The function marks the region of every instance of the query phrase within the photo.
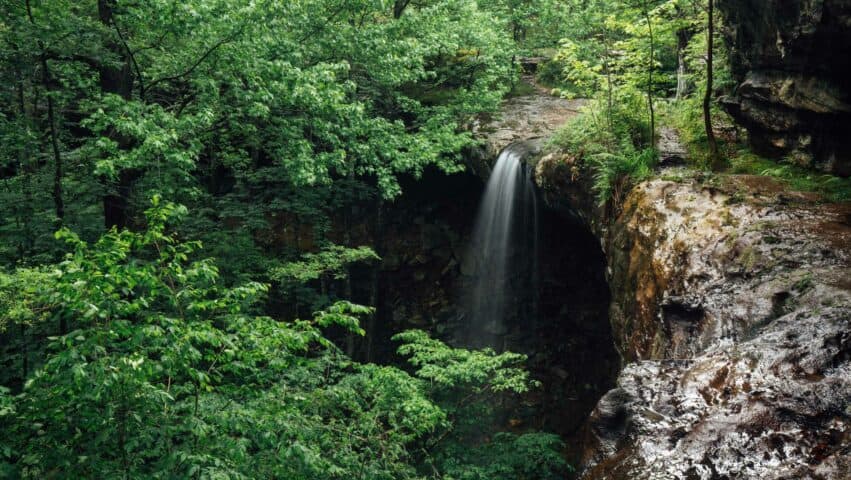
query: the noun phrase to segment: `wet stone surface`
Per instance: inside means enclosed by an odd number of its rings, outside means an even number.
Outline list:
[[[846,239],[851,238],[851,205],[822,204],[811,195],[792,193],[764,178],[741,176],[704,178],[698,175],[674,181],[655,180],[639,185],[629,195],[618,216],[601,223],[597,212],[584,212],[583,217],[599,219],[595,230],[605,246],[612,297],[610,316],[615,341],[626,363],[615,388],[603,397],[590,417],[586,431],[583,473],[587,479],[701,479],[742,478],[777,479],[851,479],[851,280],[851,250]],[[563,198],[581,198],[580,194],[566,190]]]

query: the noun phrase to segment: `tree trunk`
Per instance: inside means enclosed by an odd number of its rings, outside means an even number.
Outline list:
[[[53,197],[55,214],[58,224],[62,225],[64,218],[64,205],[62,185],[63,167],[63,162],[61,157],[56,122],[55,106],[53,97],[51,93],[52,82],[47,60],[47,53],[43,43],[40,39],[38,42],[42,80],[46,93],[48,113],[49,132],[54,163]],[[27,15],[31,24],[35,27],[35,21],[32,12],[30,1],[27,0],[25,4]]]
[[[705,94],[703,100],[703,110],[705,127],[709,149],[710,161],[710,165],[713,171],[717,171],[722,167],[722,163],[712,125],[711,116],[711,101],[713,86],[713,59],[714,37],[714,0],[708,0],[707,47],[706,88]]]
[[[55,213],[58,225],[61,226],[64,222],[64,205],[62,179],[63,177],[63,161],[61,157],[54,109],[54,105],[52,97],[48,94],[47,100],[48,102],[48,120],[50,124],[50,132],[54,161],[53,197]],[[46,71],[47,66],[44,60],[43,67]]]
[[[32,226],[33,213],[32,209],[34,204],[32,196],[31,177],[32,163],[30,157],[30,149],[28,143],[24,143],[19,153],[19,170],[22,176],[21,183],[22,196],[24,200],[24,204],[18,209],[16,209],[17,217],[22,225],[22,230],[23,234],[18,248],[19,259],[22,260],[27,256],[32,249],[34,244],[34,236]],[[20,114],[26,124],[26,129],[29,130],[30,126],[29,114],[27,112],[23,81],[18,81],[18,90]]]
[[[104,217],[104,224],[107,229],[113,228],[122,229],[130,226],[129,217],[130,196],[133,184],[141,174],[135,170],[123,170],[119,172],[117,181],[113,182],[105,181],[106,185],[107,191],[102,197]]]
[[[21,346],[20,350],[21,354],[21,366],[22,380],[25,384],[29,371],[29,355],[27,341],[27,335],[26,326],[23,322],[19,326],[20,330]]]
[[[113,40],[106,41],[106,48],[122,59],[121,67],[115,67],[113,63],[109,62],[101,62],[98,70],[100,87],[103,93],[108,93],[117,94],[128,100],[131,98],[132,86],[133,80],[131,66],[122,46]],[[98,13],[100,22],[108,29],[112,30],[115,0],[98,0]]]
[[[643,4],[643,12],[647,22],[649,37],[649,44],[650,48],[649,55],[648,82],[646,95],[648,103],[650,118],[650,137],[649,139],[651,146],[655,146],[655,111],[653,101],[653,71],[655,67],[655,47],[653,30],[652,25],[652,21],[650,16],[648,7],[646,1]]]
[[[107,229],[114,227],[119,229],[127,227],[129,223],[129,196],[133,183],[140,176],[139,172],[121,170],[116,183],[108,179],[103,179],[105,192],[102,199],[103,204],[104,224]],[[117,42],[111,40],[106,43],[106,47],[116,55],[123,60],[119,68],[110,63],[101,63],[98,70],[100,88],[103,93],[117,94],[127,100],[131,98],[133,77],[130,63],[125,55],[122,46]],[[115,0],[98,0],[98,14],[100,22],[108,29],[113,25],[113,20]],[[129,147],[126,139],[116,138],[120,149]],[[110,136],[116,137],[116,133],[110,132]]]
[[[371,273],[370,297],[369,302],[370,306],[374,308],[373,313],[368,317],[366,329],[366,362],[373,362],[375,354],[375,343],[376,328],[379,312],[379,289],[381,262],[377,261],[374,266]],[[383,250],[383,200],[379,199],[376,209],[374,235],[375,249],[380,255]]]
[[[611,50],[610,47],[608,33],[604,26],[603,35],[603,39],[605,50],[603,59],[607,86],[606,92],[607,98],[607,122],[612,136],[615,136],[613,117],[613,85],[610,61]]]
[[[686,61],[686,49],[692,36],[692,31],[689,29],[681,29],[676,32],[677,40],[677,58],[678,62],[677,77],[676,100],[681,100],[686,96],[687,90],[687,83],[686,76],[688,72]]]
[[[350,206],[345,210],[344,217],[344,231],[343,246],[350,249],[352,242],[351,234],[353,214],[354,215],[352,206]],[[353,301],[352,269],[349,265],[345,265],[346,274],[344,284],[344,292],[345,300],[349,301]],[[349,358],[354,359],[355,349],[355,334],[352,332],[348,332],[346,338],[346,353]],[[351,182],[354,178],[354,173],[350,171],[348,177]]]
[[[404,11],[409,4],[411,0],[395,0],[394,2],[393,15],[395,19],[399,19],[402,15]]]

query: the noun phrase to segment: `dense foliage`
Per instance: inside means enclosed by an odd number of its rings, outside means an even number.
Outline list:
[[[56,234],[70,249],[64,261],[44,273],[20,270],[2,282],[4,317],[29,330],[57,320],[68,322],[68,334],[48,338],[44,360],[12,402],[7,388],[0,391],[3,471],[10,476],[81,478],[420,478],[444,471],[447,478],[548,478],[565,468],[557,437],[533,433],[517,436],[504,433],[464,456],[450,454],[471,437],[489,433],[479,427],[493,412],[492,396],[505,392],[524,392],[534,384],[521,368],[524,358],[517,354],[453,349],[417,330],[399,335],[400,353],[410,356],[416,372],[412,375],[396,368],[351,363],[319,330],[335,324],[362,335],[357,318],[370,310],[343,301],[313,315],[312,319],[283,323],[257,313],[255,303],[267,286],[255,283],[224,288],[212,261],[194,259],[198,242],[180,242],[166,227],[186,210],[155,198],[144,232],[112,231],[91,245],[65,229]],[[530,467],[524,459],[527,454],[542,459]],[[23,279],[38,282],[21,289]]]
[[[515,82],[528,20],[548,5],[529,2],[477,2],[469,0],[314,0],[70,1],[17,0],[2,3],[0,18],[0,275],[0,478],[357,478],[560,479],[567,470],[557,435],[501,432],[503,400],[537,386],[524,371],[522,355],[455,349],[416,330],[397,335],[400,356],[411,358],[408,367],[356,362],[331,340],[364,336],[374,309],[353,303],[351,267],[375,265],[378,254],[351,236],[351,224],[375,216],[401,193],[400,176],[418,177],[428,168],[457,172],[462,150],[473,142],[466,126],[478,114],[494,110]]]
[[[460,148],[471,140],[461,127],[473,114],[495,108],[515,74],[508,28],[468,0],[439,0],[414,3],[397,12],[390,1],[314,0],[301,2],[208,0],[191,2],[92,2],[5,2],[2,12],[2,120],[3,170],[8,178],[2,215],[16,223],[6,229],[5,260],[44,260],[57,245],[44,239],[59,225],[68,225],[93,240],[104,228],[135,225],[151,193],[160,193],[191,206],[198,215],[190,228],[202,236],[234,222],[256,231],[272,228],[270,217],[287,215],[290,222],[308,225],[321,243],[327,241],[328,217],[353,199],[391,199],[399,194],[398,174],[419,174],[430,164],[447,171],[456,170]]]
[[[591,2],[582,9],[582,28],[576,30],[580,34],[564,40],[552,63],[559,66],[561,74],[551,78],[566,95],[592,98],[583,113],[566,127],[554,142],[572,153],[594,172],[595,187],[601,202],[620,203],[630,186],[650,176],[656,161],[656,139],[659,132],[660,114],[672,108],[702,121],[700,105],[696,102],[701,96],[699,91],[705,77],[706,17],[702,2],[691,0],[648,0],[625,5],[602,1]],[[703,124],[692,121],[689,125],[691,133]],[[729,74],[720,67],[713,76],[723,77]],[[674,98],[673,107],[666,109],[669,98]]]
[[[598,1],[567,1],[564,6],[574,14],[565,19],[568,31],[552,59],[539,70],[538,79],[564,96],[590,99],[586,108],[553,139],[553,144],[567,152],[593,176],[595,189],[601,203],[617,207],[632,186],[651,176],[658,161],[657,144],[663,128],[675,132],[687,151],[689,166],[697,169],[773,176],[793,188],[820,192],[828,200],[851,199],[851,181],[828,174],[819,174],[798,166],[795,158],[783,158],[780,163],[757,156],[750,152],[739,129],[720,107],[720,97],[731,92],[734,85],[729,67],[728,54],[720,35],[723,19],[715,9],[712,16],[712,48],[709,49],[711,0],[646,0],[625,3]]]

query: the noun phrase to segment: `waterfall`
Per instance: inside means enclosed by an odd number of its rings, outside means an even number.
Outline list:
[[[501,153],[488,180],[477,216],[470,250],[468,254],[475,265],[475,274],[470,288],[468,304],[469,316],[467,344],[475,347],[488,346],[501,349],[500,338],[508,328],[508,320],[519,317],[534,318],[535,301],[528,298],[536,298],[535,292],[537,277],[537,207],[530,172],[521,161],[527,150],[524,144],[512,144]],[[527,295],[531,289],[533,295]]]

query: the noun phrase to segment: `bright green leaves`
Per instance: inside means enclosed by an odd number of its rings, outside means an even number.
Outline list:
[[[0,271],[0,333],[5,332],[11,324],[24,325],[30,325],[43,321],[47,313],[42,307],[39,300],[45,286],[50,285],[54,282],[58,272],[46,268],[44,269],[17,269],[12,275]]]
[[[61,475],[78,478],[162,478],[415,479],[458,476],[479,466],[473,456],[448,461],[448,446],[464,445],[473,423],[497,424],[485,399],[525,391],[534,384],[521,369],[522,356],[453,349],[418,332],[400,336],[419,373],[414,376],[394,367],[358,364],[345,356],[321,331],[364,336],[360,320],[375,315],[374,309],[350,303],[350,269],[374,266],[378,255],[363,244],[373,210],[401,194],[399,176],[419,176],[428,168],[458,172],[461,152],[473,139],[464,129],[474,116],[496,108],[517,72],[509,20],[470,0],[412,1],[397,19],[392,0],[206,1],[84,2],[32,0],[33,22],[19,6],[0,11],[0,85],[4,191],[1,233],[14,232],[0,249],[3,260],[21,267],[0,272],[0,331],[15,340],[0,346],[0,359],[11,368],[0,377],[14,392],[0,391],[0,476],[30,478]],[[55,102],[59,161],[50,162],[45,99]],[[53,191],[65,196],[64,228],[53,237]],[[221,262],[199,259],[201,235]],[[520,21],[530,10],[513,4],[511,21]],[[39,54],[44,52],[52,81],[44,81]],[[288,321],[269,317],[295,305]],[[488,470],[508,478],[519,469]],[[105,223],[132,227],[102,232]],[[360,234],[337,229],[340,221]],[[251,278],[277,281],[272,288]]]
[[[55,261],[53,245],[41,241],[55,229],[51,191],[57,184],[64,201],[64,223],[90,242],[102,233],[101,225],[141,225],[146,201],[154,192],[193,207],[212,232],[237,219],[247,232],[240,240],[253,243],[275,215],[297,215],[306,228],[314,226],[319,245],[331,211],[358,200],[327,201],[356,182],[374,198],[393,199],[401,195],[400,176],[419,176],[429,167],[453,173],[462,169],[461,152],[473,140],[465,129],[475,115],[495,110],[516,74],[515,49],[505,22],[484,6],[468,0],[434,0],[410,2],[401,17],[394,18],[394,1],[319,0],[242,2],[234,0],[149,1],[144,3],[31,1],[35,23],[28,20],[22,5],[3,10],[1,89],[4,116],[0,121],[2,173],[12,172],[11,191],[2,192],[2,234],[14,220],[14,240],[0,247],[2,260]],[[56,102],[59,147],[66,167],[58,174],[42,160],[49,153],[44,102],[48,95]],[[44,41],[54,86],[43,88],[38,54],[31,46]],[[284,261],[267,257],[250,262],[252,271],[229,264],[221,267],[227,278],[258,272],[258,264]],[[224,218],[216,214],[230,207],[241,215]],[[267,246],[255,242],[255,252]]]
[[[401,350],[419,370],[414,377],[395,367],[356,364],[344,357],[318,329],[334,326],[363,335],[358,318],[373,314],[373,309],[341,300],[316,313],[312,320],[286,323],[252,313],[268,288],[256,282],[228,288],[219,285],[217,268],[210,260],[192,260],[201,245],[179,241],[170,229],[185,213],[185,209],[155,197],[147,214],[148,227],[144,232],[110,231],[95,243],[87,243],[66,229],[56,235],[71,249],[65,260],[47,273],[24,270],[0,277],[0,302],[6,322],[35,324],[60,316],[67,321],[68,334],[52,337],[43,362],[30,373],[21,393],[15,397],[0,389],[0,424],[8,434],[0,444],[0,471],[17,477],[36,478],[57,470],[74,477],[163,477],[351,479],[426,478],[445,468],[447,475],[463,467],[445,457],[466,440],[469,424],[492,422],[484,401],[497,392],[524,392],[535,384],[521,368],[523,355],[454,349],[417,331],[400,334]],[[347,262],[377,259],[371,249],[334,249],[305,259],[299,268],[290,265],[290,274],[307,269],[306,280],[317,275],[341,275]],[[530,468],[512,457],[511,463],[490,471],[499,479]],[[526,453],[545,457],[541,468],[551,468],[550,454],[558,447],[553,442],[536,444],[542,451]],[[480,468],[479,457],[458,455],[473,473]],[[504,453],[503,441],[517,442],[501,438],[480,447]],[[34,285],[21,290],[14,280],[29,279]]]
[[[213,432],[200,406],[210,395],[252,395],[276,383],[311,348],[327,343],[313,325],[339,324],[357,329],[356,315],[368,313],[368,309],[349,304],[336,305],[312,322],[300,322],[290,326],[265,317],[249,316],[253,304],[267,290],[265,285],[254,283],[228,289],[217,286],[217,272],[212,262],[190,260],[198,244],[178,242],[164,227],[183,213],[183,208],[155,199],[148,215],[149,229],[142,233],[111,231],[91,246],[66,230],[56,234],[74,250],[57,268],[59,273],[46,279],[35,294],[33,311],[45,309],[68,320],[71,333],[54,339],[46,362],[29,380],[19,402],[14,430],[20,435],[21,458],[28,466],[19,472],[28,478],[57,467],[74,476],[148,475],[169,470],[178,477],[195,468],[228,472],[228,461],[218,466],[209,454],[228,438],[227,432]],[[39,431],[29,431],[34,423]]]
[[[340,245],[331,245],[315,253],[307,253],[301,256],[301,260],[287,263],[282,266],[273,268],[269,272],[270,278],[279,283],[284,292],[292,295],[311,298],[311,309],[323,308],[334,300],[321,293],[318,297],[310,287],[317,287],[323,293],[328,283],[346,279],[352,266],[373,264],[379,259],[378,255],[369,247],[348,248]],[[336,303],[338,309],[344,307],[351,309],[355,305],[343,303]],[[335,307],[325,313],[348,313],[343,310],[337,311],[332,311]],[[353,330],[350,323],[346,328],[353,331],[360,331],[359,327]],[[368,312],[350,312],[361,314]]]
[[[563,79],[569,83],[570,88],[563,92],[564,96],[570,98],[592,95],[600,88],[605,80],[603,65],[588,59],[583,54],[581,45],[572,39],[563,39],[560,46],[553,60],[562,66]]]
[[[581,161],[584,168],[588,168],[594,179],[594,189],[599,202],[603,204],[611,200],[618,202],[622,201],[630,186],[647,178],[651,175],[657,159],[655,150],[647,147],[648,139],[647,117],[644,113],[646,102],[641,93],[631,88],[621,88],[612,92],[611,122],[605,112],[609,109],[604,95],[590,102],[578,116],[570,120],[553,139],[553,143],[564,149]]]
[[[417,368],[415,376],[422,381],[436,403],[442,406],[451,422],[440,436],[433,437],[425,445],[434,453],[425,459],[425,464],[448,478],[479,480],[551,479],[562,478],[569,468],[559,452],[563,445],[558,436],[544,433],[509,434],[494,428],[501,411],[498,406],[512,394],[523,393],[539,385],[522,368],[526,356],[507,352],[498,354],[489,349],[476,351],[454,348],[428,336],[425,332],[414,330],[395,335],[394,339],[401,342],[399,353],[409,357],[408,361]]]
[[[675,95],[678,36],[689,33],[700,11],[694,3],[674,0],[640,2],[634,5],[622,6],[603,0],[589,3],[571,3],[588,22],[571,27],[576,33],[564,41],[554,61],[562,67],[563,95],[591,97],[590,101],[579,116],[570,121],[553,142],[568,151],[594,177],[594,188],[601,204],[612,201],[618,206],[633,185],[649,177],[656,162],[655,141],[657,97]]]
[[[95,163],[94,174],[113,180],[124,170],[140,170],[147,173],[158,192],[173,195],[178,191],[194,188],[191,176],[195,169],[197,159],[202,147],[200,134],[212,125],[214,118],[211,110],[196,111],[189,115],[177,116],[157,105],[125,100],[117,95],[105,95],[97,104],[96,109],[84,124],[99,136],[92,141],[91,146],[99,160]]]
[[[370,365],[362,365],[352,374],[344,377],[336,384],[312,393],[309,397],[311,405],[309,410],[326,419],[326,435],[339,438],[337,444],[350,444],[344,451],[323,450],[325,456],[331,458],[334,464],[345,471],[356,472],[363,468],[354,462],[366,463],[366,471],[357,478],[403,478],[411,476],[415,442],[438,432],[446,426],[446,413],[429,399],[420,381],[395,368]]]
[[[402,332],[392,338],[403,343],[397,351],[402,355],[408,356],[411,364],[418,368],[417,376],[433,383],[438,388],[472,387],[476,391],[482,389],[496,392],[507,391],[522,393],[527,391],[536,384],[522,368],[526,356],[509,352],[498,354],[489,349],[474,351],[449,347],[438,340],[430,338],[425,332],[418,330]]]
[[[562,457],[560,451],[565,446],[557,435],[542,433],[529,433],[518,435],[507,433],[497,433],[490,442],[473,449],[460,447],[451,451],[454,458],[446,459],[446,477],[467,480],[553,480],[565,478],[572,469]]]
[[[335,325],[342,327],[348,331],[362,336],[366,333],[360,326],[358,316],[370,315],[374,313],[374,309],[369,307],[360,306],[347,301],[339,301],[321,311],[316,313],[316,324],[323,328]]]

